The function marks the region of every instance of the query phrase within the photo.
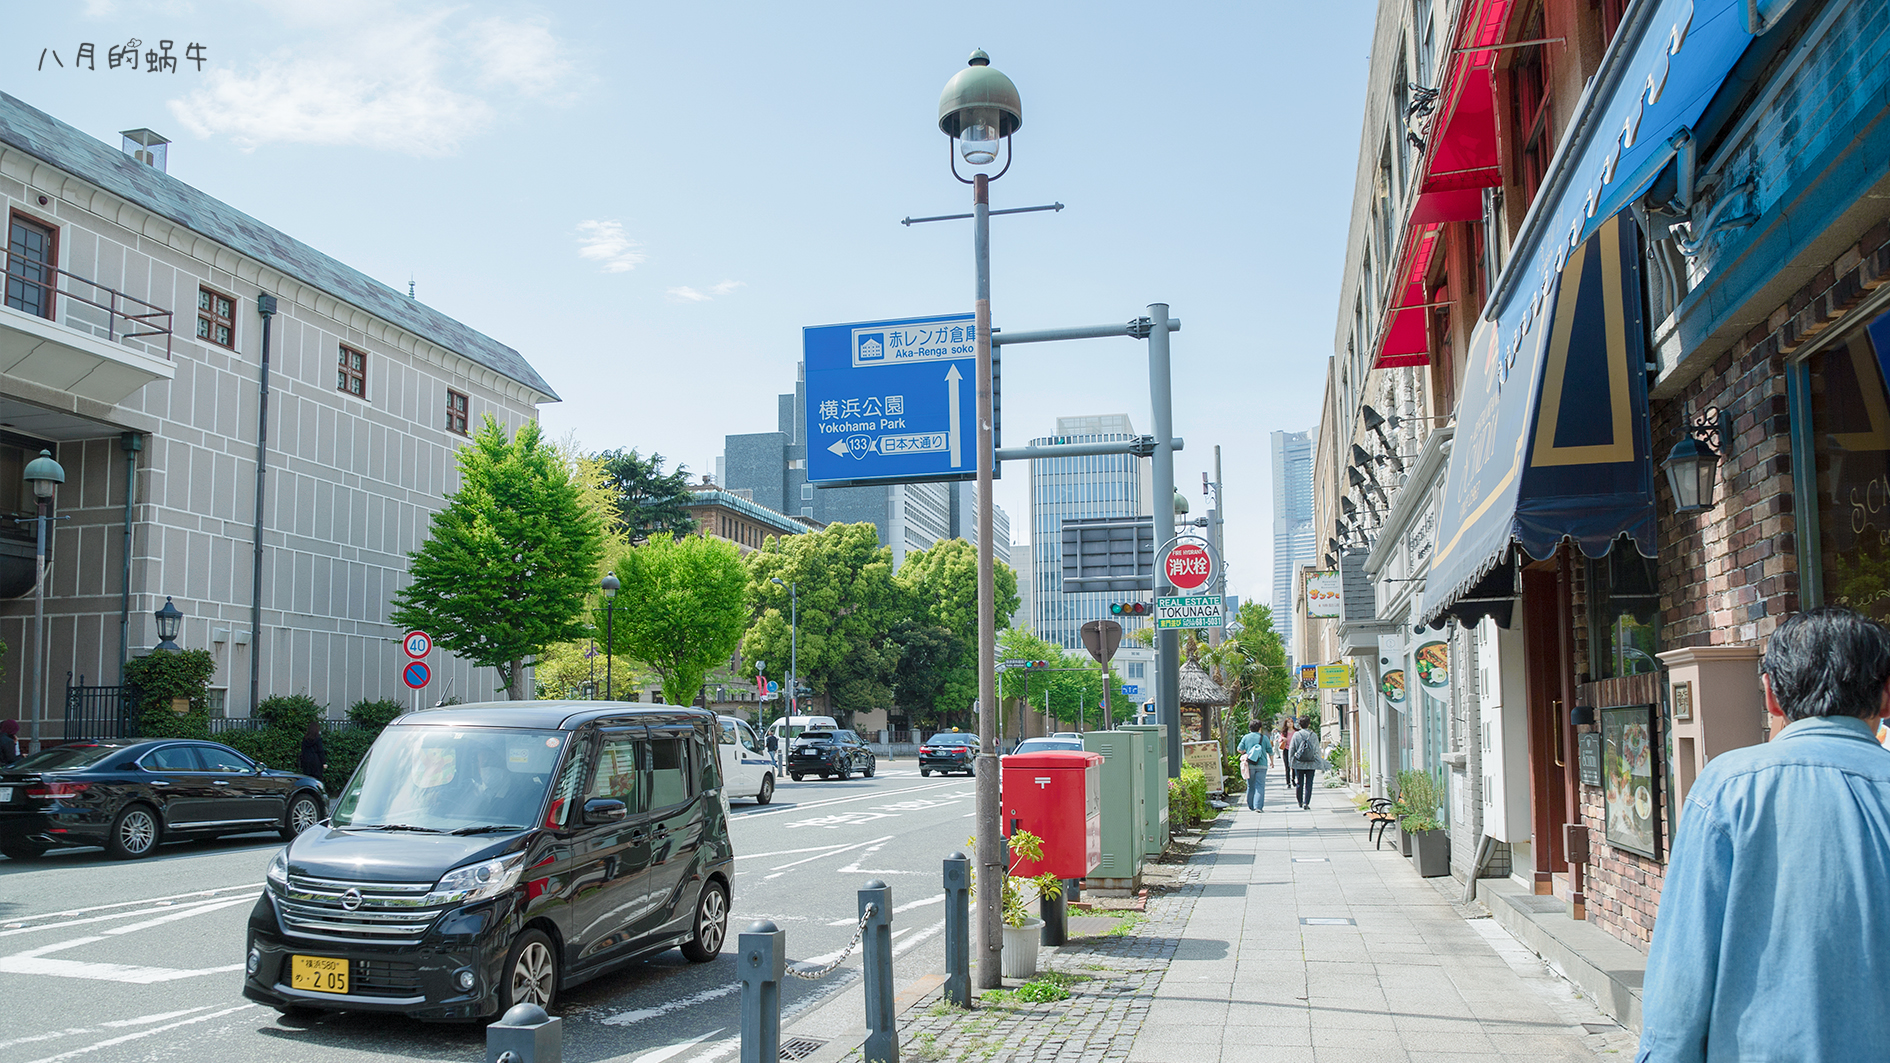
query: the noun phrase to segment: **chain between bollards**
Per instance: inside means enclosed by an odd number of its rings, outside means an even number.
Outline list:
[[[832,972],[851,955],[853,949],[859,945],[869,921],[876,912],[870,903],[860,917],[854,936],[848,945],[834,960],[820,968],[805,971],[790,967],[785,967],[785,973],[798,978],[811,981],[817,980]]]

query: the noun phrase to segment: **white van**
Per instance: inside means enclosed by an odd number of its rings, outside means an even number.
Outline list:
[[[765,805],[771,801],[775,787],[775,766],[765,750],[765,745],[750,724],[736,717],[718,715],[718,747],[725,797],[732,799],[752,798],[758,804]]]
[[[770,726],[770,730],[778,738],[781,749],[785,751],[789,747],[788,730],[791,726],[795,734],[809,729],[822,730],[839,730],[839,725],[835,717],[824,715],[795,715],[777,719]]]

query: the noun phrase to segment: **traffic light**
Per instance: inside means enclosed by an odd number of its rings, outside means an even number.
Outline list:
[[[1024,669],[1031,670],[1047,669],[1049,666],[1049,662],[1044,660],[1031,660],[1024,663]]]
[[[1151,611],[1148,603],[1137,601],[1111,603],[1109,608],[1112,616],[1145,616]]]

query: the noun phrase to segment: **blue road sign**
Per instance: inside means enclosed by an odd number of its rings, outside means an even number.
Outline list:
[[[1122,684],[1121,689],[1124,696],[1131,698],[1135,698],[1139,697],[1139,684]]]
[[[408,663],[403,672],[403,681],[411,688],[417,690],[426,686],[430,680],[430,668],[424,661],[414,660]]]
[[[830,486],[971,479],[976,476],[976,331],[972,314],[805,327],[807,478],[812,483]]]

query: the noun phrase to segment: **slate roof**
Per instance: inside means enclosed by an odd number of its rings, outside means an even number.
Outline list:
[[[188,229],[463,356],[556,400],[557,395],[520,353],[192,187],[7,94],[0,91],[0,141]]]

